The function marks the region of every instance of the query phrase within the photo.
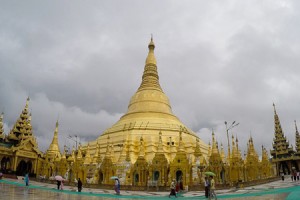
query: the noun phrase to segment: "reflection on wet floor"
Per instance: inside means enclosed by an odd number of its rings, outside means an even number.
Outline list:
[[[113,190],[106,190],[85,188],[85,192],[80,193],[76,192],[76,187],[67,186],[65,190],[61,191],[56,189],[56,185],[32,181],[29,187],[24,186],[24,183],[13,180],[0,180],[0,199],[11,200],[9,199],[50,200],[54,199],[63,200],[99,200],[103,199],[107,200],[118,199],[132,199],[136,200],[143,199],[153,199],[157,200],[164,199],[169,199],[167,191],[163,192],[131,191],[122,191],[122,196],[115,195]],[[300,200],[300,183],[275,181],[267,184],[241,189],[221,190],[217,191],[218,199],[235,200],[284,200],[282,199],[291,200]],[[202,191],[192,191],[186,193],[180,194],[178,199],[205,199]]]
[[[76,200],[96,200],[106,199],[104,200],[117,199],[115,198],[104,197],[94,196],[90,196],[78,194],[72,194],[65,192],[57,191],[53,189],[53,191],[49,190],[45,190],[23,186],[22,186],[7,184],[0,183],[1,194],[0,199],[11,200],[27,199],[30,200],[55,200],[53,199],[60,200]]]

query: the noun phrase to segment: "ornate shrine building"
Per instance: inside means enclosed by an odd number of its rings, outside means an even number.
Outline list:
[[[32,131],[31,120],[31,114],[29,114],[28,107],[29,99],[28,97],[25,107],[20,115],[20,116],[7,136],[4,134],[3,125],[3,113],[1,114],[0,119],[0,151],[1,171],[5,173],[13,172],[17,175],[23,175],[26,173],[32,174],[36,174],[40,166],[43,161],[43,153],[39,149],[35,138]]]
[[[296,171],[300,171],[300,137],[297,126],[296,121],[295,122],[295,151],[292,145],[291,147],[285,136],[280,123],[279,117],[276,111],[275,104],[273,104],[274,108],[274,120],[275,128],[274,126],[275,132],[273,142],[273,148],[271,151],[272,161],[276,166],[276,174],[278,175],[283,172],[285,174],[290,174]]]

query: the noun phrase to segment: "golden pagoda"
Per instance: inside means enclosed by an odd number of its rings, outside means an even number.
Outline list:
[[[245,161],[245,172],[247,180],[248,181],[250,181],[258,179],[259,175],[259,167],[258,165],[259,161],[259,157],[255,150],[253,142],[252,135],[249,140],[247,145],[248,147],[247,153]]]
[[[236,138],[236,142],[234,137],[232,134],[232,149],[230,157],[230,161],[229,172],[230,182],[231,182],[235,183],[240,181],[241,180],[243,165],[243,161],[241,157],[241,154],[238,148],[238,141]]]
[[[225,170],[223,161],[218,148],[217,142],[215,139],[215,135],[213,130],[212,132],[212,141],[211,154],[209,158],[209,163],[208,170],[213,172],[216,174],[215,179],[216,182],[221,183],[224,181],[225,175]]]
[[[260,176],[259,178],[263,179],[268,178],[274,176],[274,173],[272,165],[270,161],[268,152],[262,145],[262,157],[259,167]]]
[[[153,181],[158,178],[161,184],[165,184],[173,178],[183,178],[186,183],[191,182],[193,178],[188,170],[196,159],[194,152],[199,141],[200,150],[206,158],[208,147],[193,131],[188,128],[173,114],[169,100],[159,84],[159,79],[154,51],[155,46],[152,37],[148,46],[149,50],[146,60],[141,84],[137,91],[132,97],[129,103],[127,112],[120,118],[120,120],[101,134],[98,139],[89,143],[89,149],[91,156],[97,155],[102,157],[103,161],[97,172],[98,182],[105,184],[112,182],[108,176],[115,175],[120,176],[125,183],[136,185],[146,185],[148,180]],[[153,161],[158,159],[158,156],[172,168],[167,174],[166,166],[158,171],[144,173],[143,169],[154,170]],[[108,173],[107,168],[108,166],[110,171],[113,164],[119,167],[112,172]],[[87,146],[83,146],[83,151],[87,151]],[[128,170],[123,170],[131,168],[130,175]],[[178,163],[178,158],[180,161],[180,166]],[[173,169],[172,166],[177,167]]]

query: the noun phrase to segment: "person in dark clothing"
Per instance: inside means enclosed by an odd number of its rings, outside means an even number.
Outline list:
[[[208,177],[205,177],[204,185],[205,189],[205,197],[208,198],[209,196],[209,182]]]
[[[181,190],[178,190],[182,192],[184,190],[183,187],[183,183],[182,176],[179,181],[179,189]]]
[[[281,174],[282,181],[284,181],[284,173],[282,171]]]
[[[60,190],[61,182],[62,181],[58,181],[57,179],[57,189]]]
[[[81,192],[82,188],[82,183],[79,177],[78,182],[78,186],[77,184],[78,188],[78,192]]]

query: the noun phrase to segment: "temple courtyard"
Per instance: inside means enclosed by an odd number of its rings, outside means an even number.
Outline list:
[[[113,190],[84,188],[81,193],[76,192],[76,186],[65,186],[63,190],[57,190],[55,184],[44,183],[42,182],[30,181],[30,186],[26,186],[22,180],[8,179],[4,179],[0,181],[0,188],[1,194],[0,199],[10,200],[11,199],[37,199],[41,200],[48,199],[56,199],[101,200],[124,199],[136,199],[134,200],[143,199],[169,199],[169,191],[162,192],[162,191],[157,192],[149,191],[127,191],[121,190],[121,195],[115,195]],[[290,178],[286,177],[285,181],[276,181],[265,184],[254,186],[237,189],[235,188],[223,190],[217,190],[218,199],[231,199],[238,200],[242,199],[247,200],[253,199],[258,200],[280,200],[284,199],[289,200],[300,200],[300,181],[296,182],[292,182]],[[205,199],[203,191],[189,191],[179,194],[178,198],[183,199]]]

